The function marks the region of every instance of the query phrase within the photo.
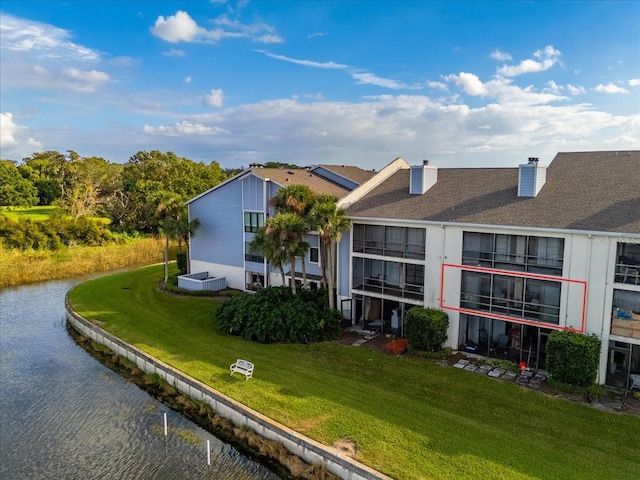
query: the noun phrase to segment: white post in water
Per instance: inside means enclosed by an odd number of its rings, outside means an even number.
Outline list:
[[[211,463],[210,444],[210,440],[207,440],[207,463],[210,467]]]
[[[166,412],[162,415],[164,415],[164,434],[166,438],[168,434],[167,423],[167,416]]]

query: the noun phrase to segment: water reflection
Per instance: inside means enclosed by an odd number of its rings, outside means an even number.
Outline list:
[[[67,290],[84,279],[56,281],[0,290],[0,479],[184,479],[275,480],[279,478],[264,467],[246,458],[236,450],[169,409],[95,360],[73,342],[66,330],[64,318],[64,297]],[[208,439],[211,447],[211,466],[207,465],[206,444]],[[164,437],[163,418],[165,412],[168,420],[168,436]]]

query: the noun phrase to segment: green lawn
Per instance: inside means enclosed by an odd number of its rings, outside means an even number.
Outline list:
[[[0,212],[16,222],[21,219],[42,220],[47,220],[59,207],[48,205],[50,206],[20,207],[0,208]],[[91,217],[105,224],[109,224],[111,220],[105,217]]]
[[[43,220],[49,218],[58,207],[52,206],[36,206],[34,207],[18,207],[4,208],[0,209],[0,212],[7,216],[9,218],[16,221],[22,218],[28,218],[34,220]]]
[[[213,328],[212,322],[217,302],[211,299],[178,297],[159,293],[156,286],[163,273],[160,265],[98,279],[78,286],[70,294],[70,302],[83,317],[105,321],[105,329],[203,382],[274,419],[329,446],[342,437],[357,443],[358,460],[395,478],[409,480],[433,478],[446,479],[637,479],[640,471],[640,417],[602,412],[582,404],[551,398],[509,382],[500,381],[458,369],[440,366],[428,361],[389,356],[367,348],[347,347],[332,342],[310,345],[263,345],[222,334]],[[228,366],[240,356],[256,364],[254,378],[247,382],[238,376],[229,377]]]

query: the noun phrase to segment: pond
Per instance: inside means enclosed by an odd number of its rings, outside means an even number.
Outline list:
[[[65,293],[75,285],[90,278],[84,277],[0,290],[0,478],[7,479],[186,479],[275,480],[280,478],[265,467],[245,457],[236,450],[157,401],[98,362],[77,345],[66,330],[64,304]],[[167,418],[167,437],[164,432],[164,414]],[[210,465],[207,454],[207,440],[210,446]]]

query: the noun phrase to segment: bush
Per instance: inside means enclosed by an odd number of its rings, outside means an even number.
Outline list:
[[[441,350],[443,345],[447,338],[447,331],[449,324],[448,315],[444,312],[437,309],[417,307],[410,308],[405,317],[405,321],[406,327],[405,331],[408,342],[412,349],[434,352]]]
[[[177,266],[180,274],[183,275],[187,273],[187,256],[186,252],[178,252],[176,255]]]
[[[585,335],[573,332],[561,331],[554,331],[549,336],[547,343],[547,367],[551,378],[557,381],[572,385],[587,387],[594,384],[597,376],[601,346],[601,340],[594,336]]]
[[[305,343],[335,339],[339,335],[341,327],[341,315],[338,311],[327,309],[327,291],[314,292],[303,290],[294,296],[289,288],[270,287],[261,290],[252,295],[233,297],[218,308],[216,315],[217,326],[226,332],[263,343],[285,342],[290,343]]]

